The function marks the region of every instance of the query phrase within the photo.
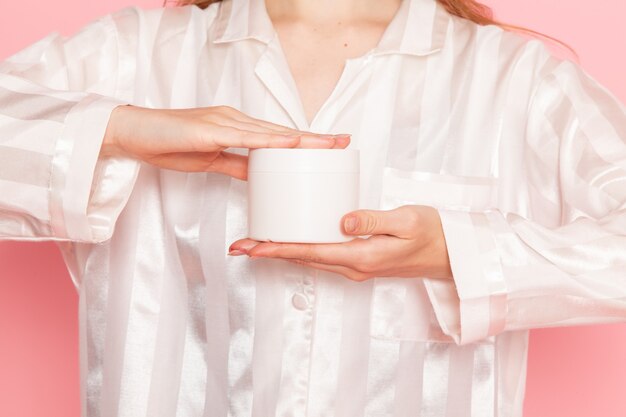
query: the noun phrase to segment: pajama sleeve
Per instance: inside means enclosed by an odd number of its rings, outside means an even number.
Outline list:
[[[128,199],[137,177],[140,165],[136,160],[120,157],[99,157],[100,150],[110,115],[114,108],[129,103],[129,94],[122,98],[118,93],[129,88],[122,81],[130,78],[135,63],[120,53],[120,38],[131,39],[133,34],[119,33],[114,17],[121,19],[133,10],[128,8],[92,21],[68,38],[54,32],[0,62],[0,239],[33,241],[44,240],[87,242],[96,243],[111,238],[116,220]]]
[[[538,80],[529,105],[522,143],[516,151],[522,154],[521,184],[516,193],[528,210],[523,213],[492,209],[481,212],[464,212],[446,208],[439,209],[454,280],[425,279],[426,289],[443,332],[451,336],[457,344],[468,344],[505,331],[574,325],[626,322],[626,106],[573,61],[562,60]],[[553,221],[547,221],[544,212],[556,213]]]

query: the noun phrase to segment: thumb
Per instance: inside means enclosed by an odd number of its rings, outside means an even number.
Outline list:
[[[386,211],[362,209],[351,212],[343,216],[342,220],[342,224],[344,232],[349,235],[367,235],[388,234],[398,236],[402,235],[403,230],[402,225],[402,219],[398,215],[397,210],[392,210]]]

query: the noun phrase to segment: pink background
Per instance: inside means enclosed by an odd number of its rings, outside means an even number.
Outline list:
[[[77,294],[66,271],[60,255],[53,243],[36,244],[11,242],[0,242],[0,416],[21,417],[26,416],[71,417],[79,415],[77,317]],[[524,417],[586,417],[591,416],[626,417],[626,324],[532,330]],[[572,0],[565,2],[538,0],[489,0],[485,3],[492,6],[497,19],[531,28],[569,43],[580,54],[582,66],[626,103],[626,26],[624,22],[626,7],[624,0]],[[92,19],[130,4],[146,7],[161,7],[160,0],[110,0],[106,2],[70,0],[23,2],[1,0],[0,25],[0,60],[55,30],[68,36]]]

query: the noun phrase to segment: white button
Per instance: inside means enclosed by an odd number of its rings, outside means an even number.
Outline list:
[[[295,308],[299,310],[304,310],[308,308],[309,304],[309,302],[307,298],[304,294],[300,293],[295,293],[292,297],[292,303]]]

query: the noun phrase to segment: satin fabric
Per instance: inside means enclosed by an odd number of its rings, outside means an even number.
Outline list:
[[[526,39],[493,25],[481,26],[449,14],[435,0],[405,0],[375,49],[347,62],[339,82],[309,126],[263,0],[227,0],[203,10],[193,6],[162,9],[123,8],[89,23],[69,38],[54,32],[0,63],[0,235],[4,239],[57,242],[79,293],[81,393],[83,417],[142,416],[329,416],[518,417],[522,415],[528,334],[531,328],[626,321],[626,110],[623,104],[575,63],[552,56],[542,41]],[[379,277],[361,283],[279,260],[226,256],[228,244],[246,235],[246,182],[217,174],[170,171],[124,157],[97,158],[111,109],[126,103],[153,108],[185,108],[227,104],[262,119],[305,130],[353,134],[350,146],[361,150],[361,208],[388,209],[405,204],[431,205],[439,210],[455,279]]]

